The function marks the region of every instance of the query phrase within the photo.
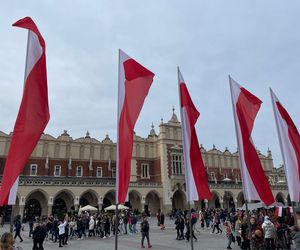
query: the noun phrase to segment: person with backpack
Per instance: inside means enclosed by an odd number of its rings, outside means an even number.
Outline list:
[[[141,232],[142,236],[141,243],[141,248],[145,248],[144,243],[145,238],[147,239],[148,247],[149,248],[153,247],[152,246],[150,243],[149,232],[150,230],[149,223],[146,216],[144,216],[141,223]]]

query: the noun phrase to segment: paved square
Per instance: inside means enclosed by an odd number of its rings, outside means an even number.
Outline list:
[[[153,248],[151,249],[163,250],[167,249],[174,250],[186,250],[190,249],[190,244],[186,241],[180,241],[176,240],[176,232],[173,220],[166,219],[166,229],[162,232],[156,225],[156,218],[149,219],[150,225],[150,237]],[[51,241],[44,241],[44,249],[67,249],[94,250],[98,249],[101,250],[110,250],[114,249],[114,237],[106,239],[101,239],[97,237],[85,238],[82,240],[78,240],[74,238],[68,242],[68,245],[61,248],[58,247],[58,243],[54,243]],[[205,250],[226,249],[227,240],[224,233],[220,235],[210,234],[211,230],[207,230],[205,229],[195,233],[198,241],[194,242],[194,250]],[[140,244],[141,237],[139,233],[132,235],[121,235],[119,238],[119,250],[126,250],[141,249]],[[20,243],[18,238],[16,246],[22,246],[24,250],[32,250],[32,239],[28,237],[28,225],[26,225],[25,230],[21,232],[24,242]],[[7,224],[4,228],[0,228],[1,233],[9,228]],[[232,248],[236,250],[240,248],[232,244]],[[139,223],[137,226],[139,230]]]

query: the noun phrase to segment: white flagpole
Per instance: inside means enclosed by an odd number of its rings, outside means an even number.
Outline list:
[[[118,98],[117,117],[117,148],[116,167],[116,208],[115,213],[116,217],[115,226],[115,250],[119,249],[118,248],[118,228],[119,224],[118,217],[118,207],[119,199],[118,201],[119,185],[119,114],[121,111],[120,109],[119,111],[120,102],[119,104],[120,86],[120,50],[119,48],[118,55]],[[110,165],[110,160],[109,163]]]
[[[25,61],[25,71],[24,76],[23,91],[24,91],[26,80],[26,76],[28,65],[28,56],[29,48],[29,44],[30,38],[29,40],[30,30],[28,30],[27,37],[27,45]],[[16,196],[15,199],[14,204],[12,204],[11,215],[10,228],[10,232],[13,233],[13,229],[14,215],[14,211],[16,206],[15,202],[16,204]],[[19,179],[19,175],[16,180],[18,181]],[[17,188],[15,189],[18,189],[18,185],[17,183]]]
[[[185,172],[186,178],[186,187],[187,197],[188,209],[190,213],[189,220],[189,225],[190,237],[191,250],[194,250],[193,240],[192,225],[192,221],[191,216],[192,218],[192,213],[190,205],[190,196],[188,180],[189,178],[187,169]],[[186,125],[183,121],[183,116],[181,104],[180,79],[180,71],[178,66],[177,68],[178,80],[178,84],[179,102],[179,106],[181,119],[182,133],[182,142],[184,139],[184,130],[186,129]],[[184,158],[186,158],[185,155]],[[183,143],[184,145],[184,142]]]
[[[238,135],[239,137],[237,124],[236,117],[234,104],[233,95],[231,79],[231,77],[232,76],[228,75],[229,79],[230,90],[231,94],[232,106],[233,113],[235,126],[236,136],[237,141],[237,145],[239,153],[240,170],[242,171],[241,169],[242,165],[241,152],[238,137]],[[248,197],[245,197],[246,194],[245,189],[244,183],[242,182],[243,189],[244,193],[244,198],[246,210],[247,219],[249,231],[250,245],[250,249],[252,249],[253,244],[251,232],[251,228],[249,215],[248,202]],[[242,179],[243,181],[243,178]]]

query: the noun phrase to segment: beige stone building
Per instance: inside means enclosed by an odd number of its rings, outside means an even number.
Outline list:
[[[60,211],[73,211],[78,210],[79,206],[88,204],[97,206],[101,209],[115,202],[116,148],[116,144],[107,136],[101,141],[91,137],[88,132],[85,137],[74,139],[65,131],[56,138],[47,134],[42,135],[20,178],[16,209],[21,215],[28,215],[33,214],[46,215]],[[159,208],[167,212],[172,208],[186,208],[185,185],[181,133],[181,126],[173,109],[172,118],[166,123],[161,120],[158,135],[155,131],[153,125],[147,138],[142,138],[136,135],[134,139],[133,155],[131,165],[131,180],[129,190],[129,204],[134,209],[141,211],[145,209],[155,213]],[[212,149],[206,150],[201,144],[201,150],[211,190],[213,194],[213,199],[209,201],[204,200],[196,202],[194,206],[222,207],[224,208],[239,207],[244,204],[238,156],[237,152],[231,152],[227,149],[219,150],[214,145]],[[284,172],[282,168],[274,168],[271,151],[267,151],[266,155],[259,152],[259,156],[270,182],[275,199],[287,204],[289,200]],[[0,133],[0,174],[2,173],[11,138],[11,134]]]

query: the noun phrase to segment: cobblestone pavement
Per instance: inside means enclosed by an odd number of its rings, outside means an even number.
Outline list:
[[[176,241],[176,233],[174,225],[174,221],[167,219],[166,222],[166,228],[163,232],[155,225],[157,219],[153,218],[149,220],[150,222],[150,237],[153,248],[151,249],[164,250],[186,250],[191,249],[190,244],[186,241]],[[67,249],[71,250],[75,249],[86,250],[114,250],[114,237],[103,239],[95,237],[93,238],[85,238],[82,240],[73,239],[68,242],[68,245],[61,248],[58,247],[58,243],[54,243],[51,241],[45,241],[44,246],[45,250],[51,249],[55,250],[62,249]],[[195,233],[198,240],[194,242],[194,250],[207,250],[226,249],[227,240],[224,233],[220,235],[210,234],[211,230],[202,229]],[[140,244],[141,237],[139,233],[132,235],[123,235],[119,236],[119,250],[128,250],[141,249]],[[32,250],[32,239],[28,237],[28,226],[26,226],[24,231],[21,232],[24,242],[20,243],[18,238],[16,241],[16,246],[21,246],[25,250]],[[5,231],[9,230],[9,226],[5,224],[5,228],[0,228],[1,235]],[[240,248],[232,244],[232,249],[236,250]],[[138,224],[136,228],[140,228]]]

